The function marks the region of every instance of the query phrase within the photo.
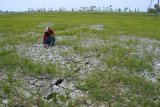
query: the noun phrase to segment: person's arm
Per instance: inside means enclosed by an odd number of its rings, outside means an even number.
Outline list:
[[[46,48],[46,43],[45,45],[46,38],[46,34],[44,32],[43,39],[43,45],[44,43],[43,47]]]

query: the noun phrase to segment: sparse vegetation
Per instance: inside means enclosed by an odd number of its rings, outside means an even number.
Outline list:
[[[94,104],[98,106],[102,104],[109,106],[160,106],[160,102],[159,65],[160,53],[159,55],[160,35],[160,23],[159,18],[155,19],[151,14],[143,13],[99,13],[71,13],[30,13],[0,14],[0,63],[0,95],[0,106],[35,106],[35,105],[44,107],[61,106],[65,105],[69,107],[86,104],[89,106]],[[33,58],[32,56],[37,54],[30,50],[34,50],[37,45],[34,44],[41,44],[43,31],[46,26],[49,26],[54,29],[57,37],[56,47],[61,50],[65,49],[68,51],[60,51],[57,55],[61,57],[62,60],[66,61],[63,65],[61,61],[53,62],[48,59],[44,62]],[[78,100],[72,99],[71,94],[74,88],[72,89],[67,89],[64,93],[60,94],[55,92],[48,95],[50,101],[42,100],[41,85],[44,85],[42,80],[50,81],[54,78],[62,78],[67,81],[71,81],[75,86],[76,88],[88,94],[81,96]],[[52,50],[44,50],[40,53],[47,57],[44,53],[47,52],[53,55]],[[23,92],[26,90],[29,92],[30,87],[34,90],[29,95]],[[76,60],[70,56],[77,55]],[[88,66],[95,66],[92,68],[85,68]],[[82,69],[86,69],[86,72],[82,72]],[[95,63],[91,63],[93,59],[95,60]],[[25,85],[30,86],[29,89]],[[28,52],[33,53],[28,55]],[[20,49],[24,47],[24,50]],[[32,87],[34,85],[38,87]],[[96,103],[89,103],[94,102]]]

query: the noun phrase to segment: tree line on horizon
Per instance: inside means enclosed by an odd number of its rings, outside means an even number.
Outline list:
[[[112,5],[110,5],[106,7],[105,6],[101,7],[93,6],[82,6],[79,8],[72,8],[69,10],[68,10],[64,7],[60,7],[59,9],[55,10],[52,8],[36,8],[38,9],[32,8],[28,8],[28,10],[26,11],[22,11],[25,12],[140,12],[139,8],[135,8],[134,10],[129,9],[131,8],[125,7],[124,9],[120,8],[113,8]],[[0,13],[13,13],[16,11],[4,11],[0,10]]]
[[[146,12],[150,13],[154,13],[158,14],[160,11],[160,9],[159,0],[158,0],[156,5],[155,3],[153,7],[152,6],[154,0],[150,0],[151,2],[150,7],[148,7],[148,11]]]
[[[68,10],[64,7],[60,7],[59,9],[55,10],[52,8],[47,8],[49,9],[45,8],[36,8],[38,9],[32,8],[28,8],[28,10],[24,11],[21,12],[120,12],[118,13],[123,12],[133,12],[137,13],[135,12],[140,12],[139,8],[135,8],[134,10],[129,9],[131,8],[125,7],[124,9],[120,8],[113,8],[112,5],[110,5],[106,7],[105,6],[101,7],[93,6],[82,6],[79,8],[72,8],[69,10]],[[150,0],[151,2],[150,6],[148,8],[147,12],[150,13],[159,13],[160,11],[160,9],[159,0],[158,0],[157,4],[154,4],[153,8],[152,6],[152,2],[155,0]],[[15,13],[15,11],[7,11],[9,10],[4,11],[0,10],[0,13]]]

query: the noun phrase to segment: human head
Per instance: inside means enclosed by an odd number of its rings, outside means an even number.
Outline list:
[[[50,27],[46,27],[45,30],[45,32],[48,32],[49,28]]]

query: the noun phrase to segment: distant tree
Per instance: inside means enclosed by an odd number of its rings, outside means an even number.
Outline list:
[[[160,9],[159,0],[158,1],[158,3],[154,5],[155,10],[156,12],[155,11],[156,17],[157,19],[158,15],[158,12],[160,12]]]
[[[106,9],[103,5],[103,11],[106,11]]]
[[[58,11],[61,12],[62,12],[62,8],[59,8]]]
[[[7,10],[3,13],[9,13],[9,11]]]
[[[129,9],[128,8],[129,7],[124,8],[124,12],[125,12]]]
[[[96,10],[96,6],[90,6],[90,11],[95,11]]]
[[[154,7],[155,9],[159,9],[160,8],[159,4],[155,4]]]
[[[67,10],[63,7],[62,7],[58,9],[60,10],[58,11],[63,12]]]
[[[41,12],[41,10],[39,9],[37,9],[37,12]]]
[[[112,9],[112,5],[109,5],[109,10],[110,12],[114,9]]]
[[[63,8],[61,7],[57,10],[60,12],[66,11],[65,10],[64,6]]]
[[[160,9],[159,0],[157,2],[157,4],[154,4],[154,8],[152,8],[152,4],[153,0],[151,0],[151,3],[149,8],[148,9],[148,13],[156,13],[157,16],[158,12],[160,12]]]
[[[79,8],[83,11],[85,11],[85,7],[84,8],[83,6]]]
[[[41,11],[46,12],[46,9],[44,8],[41,9],[43,10]]]
[[[74,8],[72,8],[71,10],[73,13],[74,9]]]
[[[135,14],[137,11],[135,7],[135,9]]]
[[[155,4],[154,7],[157,13],[160,12],[160,5],[159,4]]]
[[[130,10],[129,8],[129,12],[132,12],[131,8]]]
[[[107,7],[106,9],[107,13],[109,11],[109,7]]]
[[[122,12],[122,9],[120,8],[118,8],[118,12]]]
[[[156,13],[156,10],[153,8],[148,8],[148,11],[146,12],[151,13]]]

